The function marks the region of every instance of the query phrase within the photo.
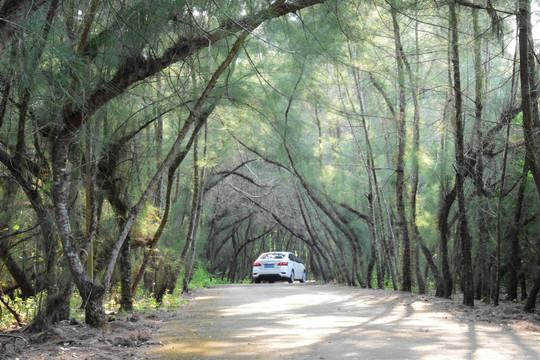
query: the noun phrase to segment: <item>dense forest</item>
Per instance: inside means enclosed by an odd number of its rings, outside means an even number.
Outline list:
[[[186,291],[195,269],[204,268],[214,277],[233,282],[250,281],[252,263],[262,251],[287,250],[306,260],[310,280],[459,297],[469,307],[480,301],[496,305],[501,301],[522,301],[524,311],[534,311],[540,284],[539,196],[540,192],[540,121],[538,98],[539,60],[534,36],[537,2],[527,0],[82,0],[0,0],[0,308],[9,309],[15,298],[40,303],[31,327],[37,331],[69,317],[71,296],[81,296],[88,325],[107,328],[103,303],[114,296],[123,311],[132,311],[134,294],[144,290],[159,302],[166,293]]]

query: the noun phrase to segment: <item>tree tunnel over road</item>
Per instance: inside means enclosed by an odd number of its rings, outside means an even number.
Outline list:
[[[225,285],[197,292],[192,304],[184,309],[180,319],[161,329],[156,341],[161,341],[163,345],[140,349],[143,354],[152,359],[408,359],[540,359],[540,343],[538,334],[515,330],[506,325],[488,323],[480,309],[471,310],[451,300],[416,296],[409,293],[362,289],[353,287],[307,283],[298,284]]]

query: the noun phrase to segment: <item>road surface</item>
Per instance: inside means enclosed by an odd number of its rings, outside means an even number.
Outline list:
[[[155,341],[160,341],[163,345],[140,349],[145,359],[313,359],[317,360],[352,359],[512,359],[540,359],[540,333],[516,331],[504,326],[484,322],[459,320],[450,313],[441,310],[440,301],[449,301],[416,296],[406,293],[310,283],[300,284],[277,283],[270,284],[221,285],[215,288],[197,291],[196,296],[190,305],[181,310],[182,316],[160,330]]]

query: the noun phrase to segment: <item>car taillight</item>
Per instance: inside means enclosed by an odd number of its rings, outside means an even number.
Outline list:
[[[254,262],[253,265],[253,267],[259,267],[262,265],[260,263]]]
[[[278,266],[287,266],[288,264],[288,262],[282,262],[278,263]]]

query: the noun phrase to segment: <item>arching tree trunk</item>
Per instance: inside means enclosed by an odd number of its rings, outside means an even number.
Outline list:
[[[163,158],[163,116],[159,115],[157,120],[155,124],[155,141],[156,163],[160,164]],[[154,203],[159,210],[160,215],[163,210],[163,196],[165,184],[164,183],[165,177],[163,176],[160,180],[157,186],[155,198]],[[156,75],[157,85],[157,90],[161,93],[162,89],[161,74]]]
[[[21,297],[24,300],[35,295],[36,291],[33,285],[23,269],[19,265],[15,258],[11,253],[10,244],[10,238],[7,233],[12,232],[11,223],[13,212],[9,211],[9,209],[12,205],[17,192],[16,185],[14,182],[8,179],[4,182],[0,192],[3,196],[0,202],[0,261],[6,268],[21,290]]]
[[[380,255],[380,251],[382,251],[386,260],[393,281],[395,281],[394,266],[384,241],[385,233],[384,219],[382,215],[380,195],[378,180],[375,167],[372,147],[366,120],[365,115],[364,102],[362,98],[362,90],[360,86],[360,73],[356,70],[352,73],[356,89],[357,100],[359,105],[361,125],[366,145],[366,155],[363,156],[367,171],[369,191],[367,195],[371,220],[369,222],[369,226],[372,238],[372,252],[368,269],[367,279],[369,288],[371,283],[371,271],[375,268],[377,275],[377,284],[378,288],[384,288],[384,273],[382,263],[383,260]],[[382,245],[380,239],[383,238]]]
[[[193,189],[189,224],[184,247],[179,259],[172,272],[164,275],[165,279],[163,283],[156,291],[155,296],[157,301],[161,302],[166,291],[172,294],[175,289],[177,281],[181,274],[182,270],[184,270],[184,281],[186,280],[186,276],[189,276],[188,269],[191,263],[191,259],[194,255],[188,258],[189,254],[194,254],[195,250],[195,246],[198,224],[198,217],[197,213],[199,209],[200,201],[200,178],[198,164],[197,138],[196,136],[193,146]],[[184,267],[186,264],[186,259],[189,259],[185,270]],[[184,287],[187,288],[187,284],[184,283]]]
[[[199,131],[206,122],[211,113],[215,110],[216,104],[211,104],[202,111],[195,125],[194,130],[187,144],[185,149],[178,154],[173,163],[169,168],[167,186],[165,197],[165,206],[160,224],[148,246],[148,250],[143,259],[143,261],[133,281],[131,292],[133,296],[136,294],[138,286],[142,280],[146,270],[146,268],[152,257],[163,232],[168,221],[172,200],[171,196],[174,183],[174,179],[177,169],[184,160],[193,144]]]
[[[186,267],[183,285],[183,292],[189,292],[189,282],[191,281],[193,268],[196,255],[198,235],[200,220],[202,212],[202,205],[204,193],[204,185],[206,170],[204,166],[201,170],[198,165],[199,161],[198,157],[197,138],[193,147],[193,181],[194,191],[193,189],[194,206],[192,210],[188,236],[192,237],[191,244],[192,242],[191,258]],[[206,160],[208,135],[208,129],[205,128],[204,146],[203,155],[203,161]]]

